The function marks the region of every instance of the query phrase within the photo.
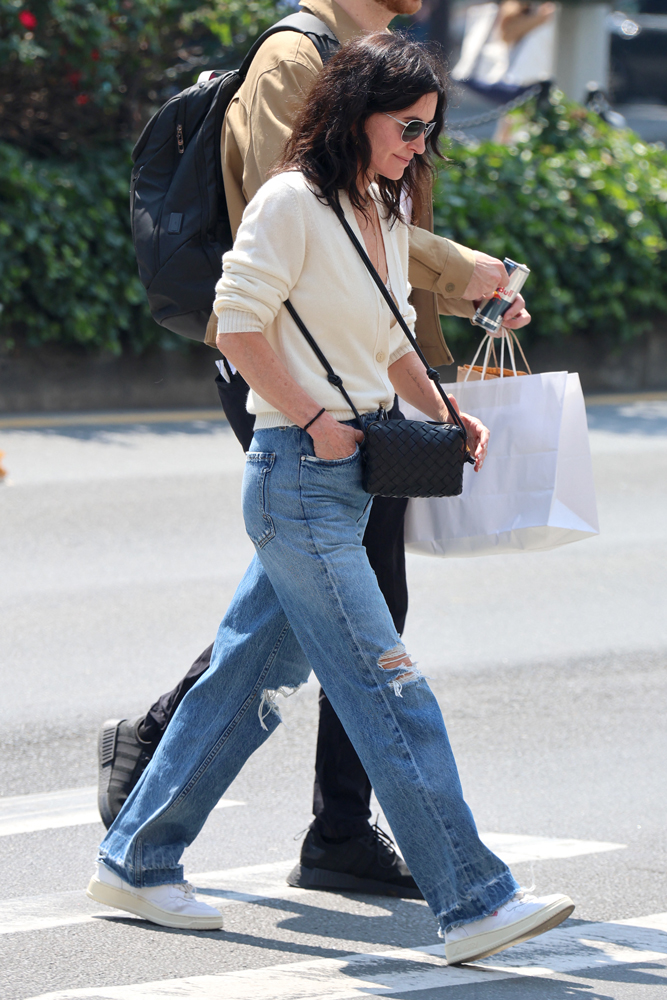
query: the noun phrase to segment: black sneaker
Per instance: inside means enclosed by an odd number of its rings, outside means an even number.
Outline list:
[[[98,740],[98,807],[102,821],[108,830],[111,825],[151,759],[155,749],[153,744],[142,741],[138,735],[137,728],[143,717],[139,717],[131,722],[127,720],[107,720],[101,728]]]
[[[300,862],[288,876],[287,883],[292,886],[310,889],[362,893],[416,899],[424,899],[422,894],[411,875],[405,862],[395,852],[391,838],[375,824],[366,835],[350,839],[338,844],[326,842],[317,831],[310,829],[302,845]]]

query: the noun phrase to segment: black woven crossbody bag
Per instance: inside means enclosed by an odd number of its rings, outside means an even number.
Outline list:
[[[335,372],[289,300],[284,303],[294,321],[327,372],[328,381],[340,390],[364,434],[364,440],[360,446],[363,459],[362,486],[370,494],[391,497],[431,497],[456,496],[462,492],[463,468],[466,462],[474,463],[467,446],[466,430],[458,414],[440,385],[440,375],[428,363],[387,289],[348,223],[340,206],[334,206],[336,214],[400,326],[424,365],[427,373],[445,403],[453,423],[412,420],[392,420],[384,416],[365,427],[339,376]]]

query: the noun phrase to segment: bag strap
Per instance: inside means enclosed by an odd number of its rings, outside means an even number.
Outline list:
[[[346,219],[342,208],[339,203],[331,204],[342,225],[390,309],[424,366],[428,377],[433,383],[445,404],[449,413],[455,424],[461,428],[467,447],[467,435],[466,430],[458,414],[440,384],[440,373],[429,365],[422,351],[400,312],[393,299]]]
[[[320,19],[306,11],[298,11],[293,14],[287,16],[266,30],[254,43],[244,59],[238,71],[241,79],[245,80],[251,64],[260,47],[271,36],[282,31],[293,31],[306,35],[315,46],[323,63],[327,62],[341,44],[329,27]]]
[[[305,325],[289,299],[286,299],[284,304],[298,328],[318,358],[318,359],[327,372],[327,381],[339,389],[352,411],[365,437],[365,428],[360,415],[345,388],[341,377],[337,375],[332,367]]]

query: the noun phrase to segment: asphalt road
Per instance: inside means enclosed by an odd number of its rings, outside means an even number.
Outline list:
[[[0,760],[0,851],[3,893],[0,902],[0,995],[8,1000],[71,996],[125,1000],[137,997],[303,998],[344,1000],[374,994],[417,1000],[485,1000],[489,998],[657,1000],[667,987],[667,785],[667,623],[667,402],[640,402],[588,408],[601,536],[548,553],[464,560],[409,557],[410,611],[405,639],[441,702],[469,802],[485,838],[510,862],[521,883],[572,894],[578,909],[564,928],[477,967],[446,969],[431,916],[424,903],[290,890],[283,883],[309,819],[318,690],[313,682],[283,706],[285,725],[250,761],[185,857],[186,871],[225,911],[223,933],[170,932],[95,907],[82,896],[103,827],[94,821],[95,737],[104,717],[137,715],[177,679],[210,640],[252,551],[241,524],[239,496],[243,457],[225,424],[213,421],[0,429],[9,481],[0,488]]]

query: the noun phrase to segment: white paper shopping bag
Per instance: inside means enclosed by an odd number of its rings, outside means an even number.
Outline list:
[[[546,550],[599,533],[585,407],[578,374],[558,372],[443,385],[443,389],[455,396],[461,410],[479,417],[491,430],[487,459],[479,474],[467,465],[460,497],[409,500],[406,516],[405,537],[407,551],[444,557],[459,557]],[[424,415],[402,402],[405,417],[426,419]]]

